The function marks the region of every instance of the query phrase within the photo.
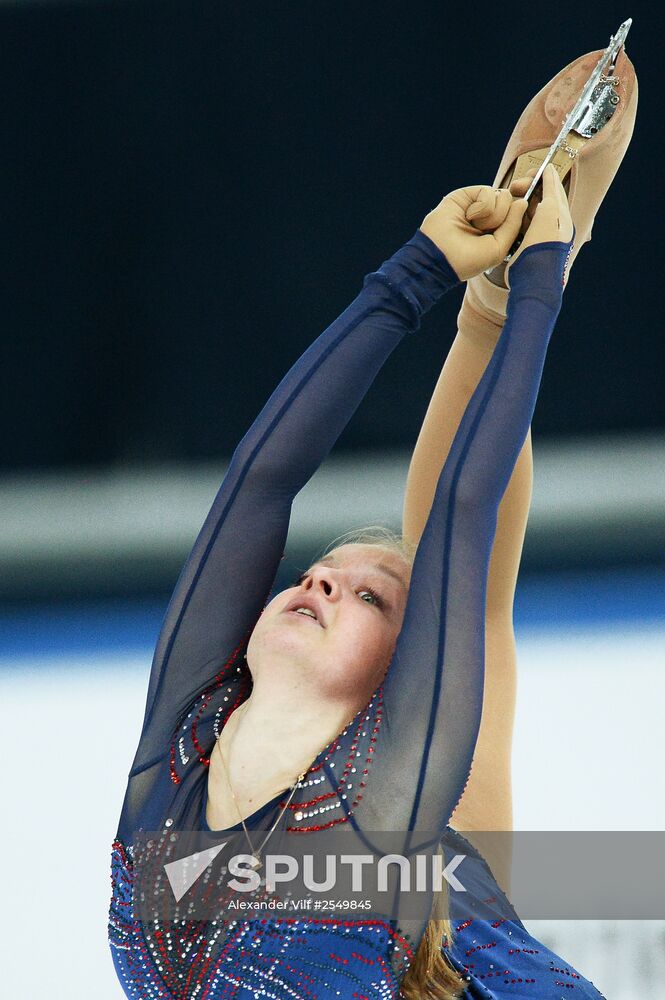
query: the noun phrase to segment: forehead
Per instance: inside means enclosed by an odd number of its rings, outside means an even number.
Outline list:
[[[378,545],[358,543],[348,543],[333,550],[315,563],[340,567],[371,569],[384,574],[406,587],[410,574],[410,567],[404,558],[398,553],[388,548]]]

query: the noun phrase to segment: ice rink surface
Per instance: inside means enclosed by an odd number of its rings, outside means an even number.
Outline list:
[[[28,1000],[120,1000],[121,995],[106,944],[110,849],[141,724],[151,655],[164,606],[108,604],[1,616],[0,683],[3,714],[4,798],[2,894],[3,995]],[[515,828],[549,830],[665,830],[665,798],[663,712],[665,701],[665,574],[653,573],[610,576],[547,578],[522,585],[517,612],[519,679],[514,751]],[[609,1000],[661,1000],[665,995],[665,921],[533,922],[529,929],[596,984]]]

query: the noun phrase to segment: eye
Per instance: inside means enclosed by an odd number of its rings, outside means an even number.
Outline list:
[[[358,592],[358,596],[364,601],[369,604],[372,604],[378,607],[383,607],[383,602],[379,596],[372,588],[366,587]]]

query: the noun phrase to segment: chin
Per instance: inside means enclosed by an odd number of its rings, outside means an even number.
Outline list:
[[[286,620],[273,620],[269,622],[258,622],[251,636],[247,648],[247,662],[260,669],[260,663],[265,662],[273,669],[279,664],[294,669],[298,667],[312,669],[312,663],[316,658],[316,651],[307,640],[307,636],[302,634],[302,630],[305,626]],[[255,671],[250,667],[253,677]]]

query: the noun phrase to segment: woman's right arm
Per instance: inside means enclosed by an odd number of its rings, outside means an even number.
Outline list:
[[[142,736],[132,770],[138,772],[165,754],[176,722],[253,627],[269,595],[284,548],[292,501],[323,461],[365,395],[379,369],[406,333],[417,330],[421,317],[443,293],[459,281],[440,249],[420,231],[377,270],[365,277],[363,289],[350,306],[325,330],[288,372],[236,449],[221,487],[178,580],[161,628],[152,666]]]

